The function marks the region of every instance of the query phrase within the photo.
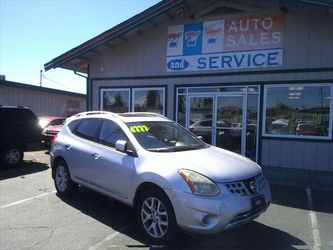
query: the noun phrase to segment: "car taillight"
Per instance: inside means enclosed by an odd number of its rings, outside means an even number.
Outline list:
[[[51,144],[52,145],[55,141],[57,137],[57,135],[56,135],[52,137],[50,142]]]

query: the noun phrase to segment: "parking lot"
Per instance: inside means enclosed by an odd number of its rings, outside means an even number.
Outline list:
[[[108,198],[83,188],[82,188],[70,199],[59,198],[56,194],[49,166],[49,156],[46,151],[26,153],[23,166],[13,169],[0,169],[0,249],[143,249],[164,248],[160,246],[150,246],[141,233],[135,221],[131,208],[125,206]],[[174,245],[164,247],[170,249],[333,249],[333,194],[304,189],[276,186],[272,186],[272,203],[267,212],[253,222],[233,230],[215,235],[204,236],[194,235],[182,235]]]

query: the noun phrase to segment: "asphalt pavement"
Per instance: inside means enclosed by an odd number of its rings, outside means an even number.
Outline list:
[[[153,246],[149,244],[139,229],[131,208],[84,188],[80,188],[73,197],[65,199],[57,196],[51,175],[49,164],[49,154],[45,151],[25,153],[25,160],[22,166],[11,169],[0,169],[0,249],[86,249],[90,250],[101,249],[260,249],[274,249],[278,250],[289,249],[320,249],[325,250],[333,249],[333,194],[314,190],[279,186],[272,186],[272,203],[268,211],[252,222],[233,230],[213,235],[180,235],[178,241],[171,245],[165,246]]]

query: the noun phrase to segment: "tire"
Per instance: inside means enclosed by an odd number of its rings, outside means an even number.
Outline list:
[[[77,187],[77,183],[76,185],[71,179],[69,170],[67,165],[65,161],[61,160],[59,160],[55,162],[54,167],[54,182],[57,192],[60,196],[68,196],[72,195],[75,190],[76,192]]]
[[[4,166],[9,167],[14,167],[18,166],[22,163],[24,155],[23,150],[16,146],[9,146],[11,147],[6,147],[3,151],[1,155],[1,162]]]
[[[162,189],[157,188],[153,188],[145,191],[139,196],[138,202],[136,208],[136,217],[140,227],[143,231],[152,244],[158,244],[171,243],[171,241],[175,239],[179,232],[174,213],[173,207],[169,199]]]

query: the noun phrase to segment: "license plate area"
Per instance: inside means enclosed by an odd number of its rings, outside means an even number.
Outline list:
[[[266,204],[265,203],[265,199],[264,195],[257,195],[259,196],[252,197],[251,200],[251,204],[252,210],[256,212],[259,211],[260,211],[265,208]]]

